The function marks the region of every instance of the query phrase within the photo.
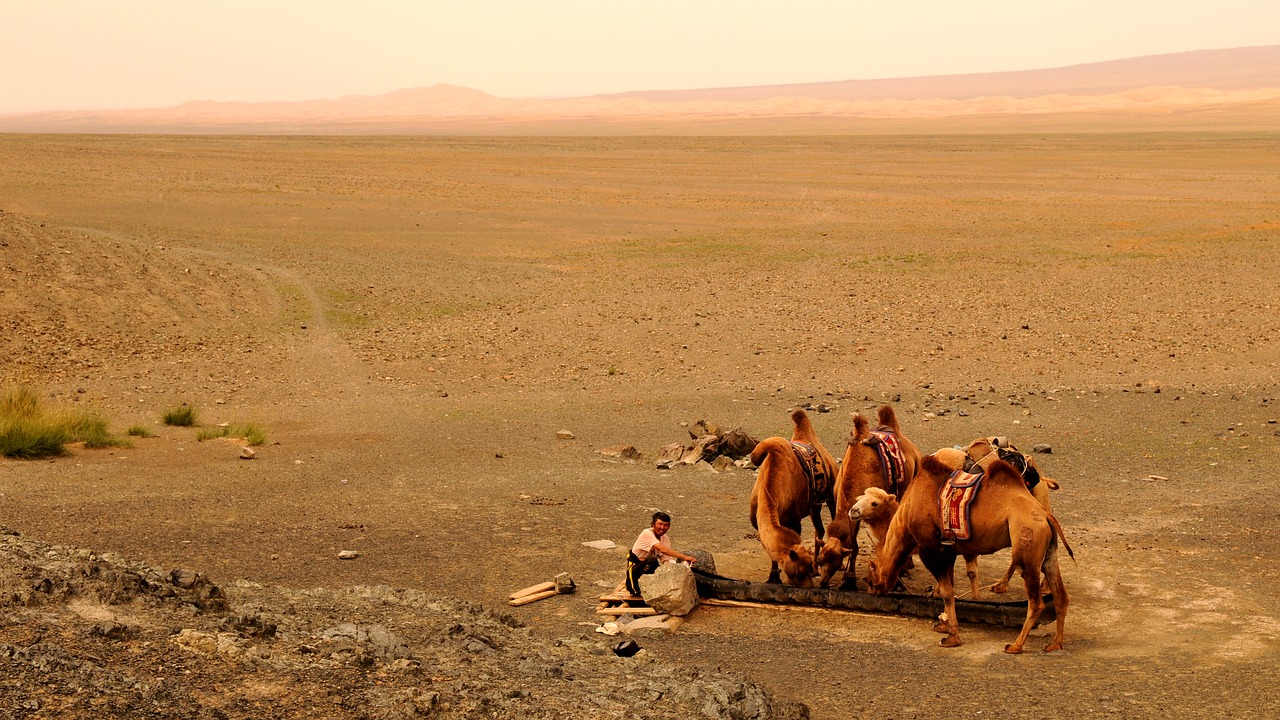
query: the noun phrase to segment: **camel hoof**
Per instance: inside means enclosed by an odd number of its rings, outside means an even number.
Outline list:
[[[857,584],[856,579],[852,578],[848,578],[843,581],[839,588],[840,590],[845,591],[857,591]]]
[[[951,629],[948,623],[941,621],[937,621],[932,627],[933,631],[944,634],[951,634]]]
[[[992,592],[1002,594],[1008,591],[1008,583],[998,583],[990,588]]]
[[[939,642],[941,647],[956,647],[961,646],[962,642],[957,634],[949,634]]]
[[[1016,646],[1011,644],[1005,646],[1004,652],[1010,654],[1021,654],[1023,651],[1020,645]]]
[[[1044,651],[1047,652],[1061,651],[1063,647],[1062,643],[1058,642],[1052,642],[1044,647]]]
[[[765,583],[780,584],[781,580],[780,572],[776,574],[770,574]]]

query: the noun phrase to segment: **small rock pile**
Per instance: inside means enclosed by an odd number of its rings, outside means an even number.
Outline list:
[[[701,462],[710,463],[714,469],[721,470],[733,466],[750,467],[750,454],[758,443],[756,439],[739,429],[724,431],[716,425],[705,420],[700,420],[686,427],[693,444],[671,443],[658,449],[656,465],[658,469],[668,469],[681,465],[695,465]]]

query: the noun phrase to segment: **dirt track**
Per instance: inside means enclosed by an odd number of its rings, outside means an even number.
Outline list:
[[[245,463],[230,445],[164,426],[130,450],[80,451],[53,462],[0,461],[0,522],[45,541],[109,551],[161,567],[196,567],[223,585],[239,579],[292,589],[387,584],[497,607],[509,591],[568,569],[589,592],[512,611],[547,637],[589,633],[593,592],[619,580],[622,556],[581,546],[602,537],[627,545],[655,506],[673,513],[675,543],[713,551],[722,573],[762,580],[768,565],[745,517],[751,473],[652,469],[652,453],[702,417],[761,437],[788,433],[787,408],[811,402],[834,409],[813,419],[827,446],[839,456],[853,413],[893,400],[906,432],[924,449],[1005,433],[1021,446],[1052,444],[1041,465],[1064,485],[1053,501],[1079,559],[1063,566],[1072,601],[1064,654],[1003,656],[1010,630],[962,627],[963,647],[944,651],[924,621],[837,613],[699,608],[675,637],[644,642],[658,658],[747,672],[780,696],[807,703],[814,718],[976,716],[1274,717],[1280,706],[1271,676],[1280,651],[1274,482],[1280,467],[1280,259],[1275,134],[1096,134],[834,138],[305,139],[3,136],[0,151],[0,380],[33,383],[58,401],[94,404],[121,430],[184,400],[199,407],[205,423],[258,421],[273,442]],[[625,442],[646,453],[640,464],[610,463],[596,451]],[[338,549],[360,549],[359,561],[333,560]],[[983,565],[994,576],[1006,560],[996,555]]]

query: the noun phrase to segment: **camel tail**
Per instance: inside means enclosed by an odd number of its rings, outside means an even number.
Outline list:
[[[883,404],[878,409],[878,420],[880,425],[891,429],[894,434],[900,436],[901,432],[895,412],[892,406],[888,404]]]
[[[1051,512],[1047,512],[1047,517],[1054,531],[1062,541],[1063,544],[1074,563],[1074,554],[1072,549],[1066,539],[1063,531],[1056,517]]]
[[[803,409],[798,408],[791,413],[791,418],[795,426],[793,439],[812,444],[816,438],[813,426],[807,414]]]

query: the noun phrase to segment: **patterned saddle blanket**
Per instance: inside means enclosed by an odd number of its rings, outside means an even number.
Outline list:
[[[939,499],[942,522],[941,527],[942,544],[949,545],[957,541],[970,540],[972,532],[970,517],[970,507],[977,494],[984,476],[979,467],[979,472],[971,473],[960,470],[954,472],[940,490]]]
[[[896,495],[900,494],[899,486],[903,479],[905,472],[905,464],[899,440],[893,432],[887,428],[882,427],[871,432],[871,438],[868,443],[875,448],[881,462],[886,488],[889,493]]]
[[[833,494],[835,479],[833,469],[828,467],[814,446],[796,441],[791,441],[792,447],[809,483],[811,505],[816,508],[822,505],[823,501]]]

